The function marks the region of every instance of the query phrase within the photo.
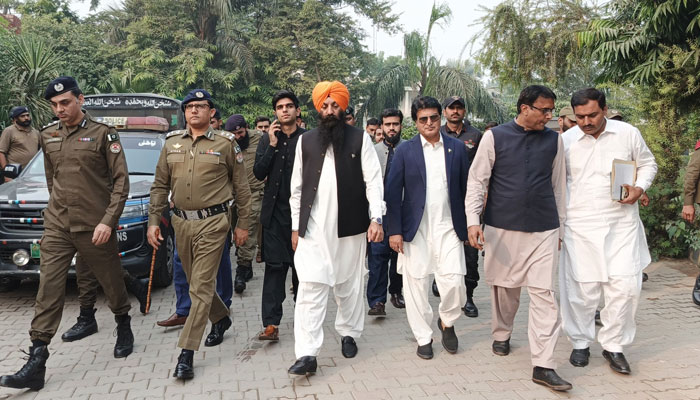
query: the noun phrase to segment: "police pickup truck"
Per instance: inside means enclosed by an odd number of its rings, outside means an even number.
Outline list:
[[[162,117],[98,117],[97,119],[115,126],[120,132],[120,137],[129,170],[130,192],[116,230],[122,266],[134,276],[140,278],[149,276],[153,251],[146,239],[150,187],[153,181],[158,158],[165,141],[165,134],[169,129],[169,121]],[[43,225],[42,210],[47,207],[49,195],[45,178],[43,153],[39,151],[17,178],[0,186],[0,290],[8,291],[17,287],[24,278],[38,279]],[[174,241],[168,214],[161,217],[161,230],[165,239],[156,255],[153,284],[157,287],[168,286],[172,280]],[[69,274],[74,275],[75,271],[72,267]]]

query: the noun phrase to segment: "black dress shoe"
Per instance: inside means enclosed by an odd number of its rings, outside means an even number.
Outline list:
[[[395,308],[402,309],[406,308],[405,307],[405,301],[403,295],[399,293],[400,294],[391,294],[391,296],[390,300],[392,304]]]
[[[178,359],[173,376],[174,377],[179,379],[188,380],[194,378],[193,360],[194,350],[187,350],[183,349]]]
[[[440,294],[435,280],[433,280],[432,287],[432,291],[435,297],[440,297]]]
[[[510,337],[508,340],[504,341],[493,341],[492,348],[493,353],[500,356],[505,356],[509,354],[510,350],[510,343],[509,345]]]
[[[12,375],[7,375],[0,377],[0,386],[18,389],[27,388],[33,390],[39,390],[43,388],[45,383],[45,376],[46,370],[45,365],[49,355],[47,345],[31,346],[28,353],[29,357],[26,364],[16,373]]]
[[[455,333],[454,326],[450,327],[443,327],[442,322],[439,317],[437,322],[439,330],[442,332],[442,338],[441,342],[446,351],[452,354],[456,353],[458,349],[458,339]]]
[[[341,341],[342,345],[341,351],[343,356],[346,358],[352,358],[356,356],[358,349],[355,341],[353,337],[348,336],[344,336]]]
[[[569,361],[573,366],[578,367],[586,367],[589,363],[590,351],[588,347],[584,349],[573,349],[571,353]]]
[[[536,383],[547,387],[553,390],[558,391],[567,391],[572,389],[572,384],[559,377],[558,375],[553,369],[538,367],[534,367],[532,381]]]
[[[420,358],[425,359],[431,359],[433,358],[432,339],[429,344],[423,345],[419,345],[416,353]]]
[[[468,299],[465,305],[462,309],[465,315],[465,316],[469,317],[474,318],[478,317],[478,309],[471,299]]]
[[[695,286],[694,286],[692,294],[693,301],[696,305],[700,306],[700,275],[699,275],[696,280]]]
[[[630,375],[631,371],[630,367],[623,353],[619,352],[610,352],[603,350],[602,354],[605,359],[609,362],[610,367],[612,370],[621,374]]]
[[[305,356],[296,360],[296,361],[288,370],[289,375],[297,375],[304,376],[315,373],[317,369],[317,364],[316,357],[312,356]]]
[[[643,282],[646,282],[648,279],[648,274],[644,272],[643,271],[642,277]]]
[[[81,308],[80,313],[75,324],[64,333],[61,337],[63,341],[68,342],[76,341],[91,335],[98,331],[98,326],[94,316],[97,309],[85,309]]]
[[[380,302],[378,302],[369,310],[368,315],[373,316],[386,316],[385,307],[384,303]]]
[[[231,327],[232,323],[231,319],[227,316],[212,325],[211,331],[207,337],[205,341],[205,346],[210,347],[218,345],[223,342],[223,336],[225,331]]]

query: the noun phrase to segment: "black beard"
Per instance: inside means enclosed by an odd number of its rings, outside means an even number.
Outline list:
[[[320,118],[318,130],[321,137],[321,143],[323,150],[327,149],[331,142],[335,153],[340,152],[342,148],[344,139],[344,114],[339,118],[333,115]]]
[[[241,138],[237,140],[236,141],[240,147],[243,151],[247,149],[249,147],[250,143],[250,136],[248,132],[246,131],[245,135]]]
[[[384,140],[393,147],[400,141],[401,137],[401,133],[399,132],[392,136],[386,136]]]
[[[17,124],[23,127],[28,127],[30,126],[32,121],[31,120],[28,120],[24,121],[18,121]]]

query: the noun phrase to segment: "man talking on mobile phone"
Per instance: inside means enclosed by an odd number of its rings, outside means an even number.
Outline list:
[[[298,99],[292,91],[282,90],[273,95],[272,104],[276,119],[272,122],[267,133],[262,135],[257,148],[254,167],[255,178],[266,181],[263,197],[260,221],[263,227],[262,244],[262,258],[265,263],[262,297],[262,320],[264,329],[257,339],[277,341],[279,337],[279,326],[283,313],[283,302],[286,296],[285,285],[288,269],[292,268],[292,277],[295,297],[298,282],[294,268],[294,255],[291,242],[292,228],[291,211],[289,202],[291,177],[297,140],[305,130],[297,126],[296,119],[300,112]]]

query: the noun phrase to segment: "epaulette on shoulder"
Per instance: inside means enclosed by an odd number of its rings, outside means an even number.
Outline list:
[[[48,124],[44,125],[41,129],[41,131],[42,131],[55,125],[58,124],[59,120],[55,120],[57,121],[53,121]]]
[[[235,136],[230,132],[221,130],[222,131],[214,131],[214,133],[227,139],[233,142],[235,140]]]
[[[184,130],[175,130],[170,132],[166,135],[166,139],[169,138],[174,137],[172,136],[180,135],[184,134]]]

